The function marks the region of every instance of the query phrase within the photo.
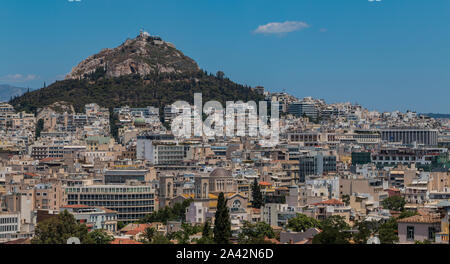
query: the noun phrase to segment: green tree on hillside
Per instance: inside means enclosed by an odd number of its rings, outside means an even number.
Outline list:
[[[131,107],[141,107],[154,106],[159,108],[161,114],[165,106],[170,105],[179,100],[193,102],[194,93],[202,93],[204,101],[216,100],[224,105],[228,101],[261,101],[265,98],[253,91],[247,86],[237,84],[226,78],[222,79],[215,76],[205,75],[203,71],[196,72],[176,73],[152,73],[146,76],[132,75],[117,77],[102,77],[94,80],[89,79],[57,81],[45,88],[39,89],[14,98],[10,102],[17,111],[26,111],[32,114],[38,109],[60,101],[64,101],[73,105],[77,112],[83,112],[85,104],[96,103],[100,106],[110,109],[127,105]]]
[[[41,135],[41,133],[44,129],[44,121],[43,119],[39,119],[36,124],[35,133],[35,139],[38,139]]]
[[[110,113],[110,118],[109,123],[110,121],[110,133],[112,137],[117,141],[115,142],[119,142],[119,125],[118,127],[119,120],[117,114],[115,114],[113,108],[111,108],[109,109]]]
[[[224,79],[225,75],[224,72],[220,71],[219,70],[216,74],[216,77],[220,80]]]

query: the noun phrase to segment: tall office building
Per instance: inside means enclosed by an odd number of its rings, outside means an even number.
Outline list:
[[[129,223],[134,222],[155,211],[155,191],[151,186],[139,185],[135,186],[131,185],[92,185],[90,186],[86,186],[70,187],[66,188],[66,192],[68,205],[85,205],[90,206],[103,207],[117,212],[117,221],[121,221],[125,223]]]
[[[317,119],[319,116],[319,112],[314,102],[310,100],[304,100],[306,99],[302,100],[303,101],[291,103],[288,107],[288,113],[300,117],[305,116],[313,119]]]
[[[317,153],[310,153],[306,155],[299,158],[299,170],[300,182],[305,182],[308,176],[315,177],[313,176],[321,177],[324,173],[335,172],[336,170],[336,156],[332,155],[324,155],[319,152]]]

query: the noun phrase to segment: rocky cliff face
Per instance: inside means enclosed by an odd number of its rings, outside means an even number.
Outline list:
[[[148,33],[142,32],[139,36],[134,39],[129,39],[119,47],[112,49],[104,49],[99,53],[91,56],[72,69],[71,73],[66,76],[66,79],[84,79],[90,74],[99,69],[105,70],[108,77],[117,77],[125,75],[136,74],[143,76],[152,73],[176,73],[197,72],[199,68],[195,61],[185,55],[171,44],[164,41],[158,37],[150,36]]]

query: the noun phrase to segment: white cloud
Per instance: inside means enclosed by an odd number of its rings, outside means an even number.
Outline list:
[[[284,34],[304,29],[310,27],[307,23],[299,21],[287,21],[282,23],[278,22],[272,22],[264,25],[260,25],[255,31],[254,29],[254,33],[259,34]]]
[[[39,79],[39,76],[38,76],[34,74],[23,75],[21,74],[11,74],[3,76],[0,77],[0,81],[5,82],[10,82],[15,83],[31,81]]]

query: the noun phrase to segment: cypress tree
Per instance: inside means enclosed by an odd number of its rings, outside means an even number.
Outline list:
[[[253,196],[252,207],[255,208],[260,209],[263,205],[263,199],[261,190],[259,185],[256,179],[255,179],[253,184],[252,187],[252,198]]]
[[[213,232],[214,234],[214,241],[218,244],[229,244],[231,236],[231,222],[228,208],[226,204],[226,200],[224,196],[224,193],[220,193],[218,199],[217,210],[215,216],[215,220]]]
[[[40,137],[42,130],[43,132],[44,126],[44,121],[43,119],[39,119],[37,123],[36,122],[35,134],[35,138],[36,140]]]

